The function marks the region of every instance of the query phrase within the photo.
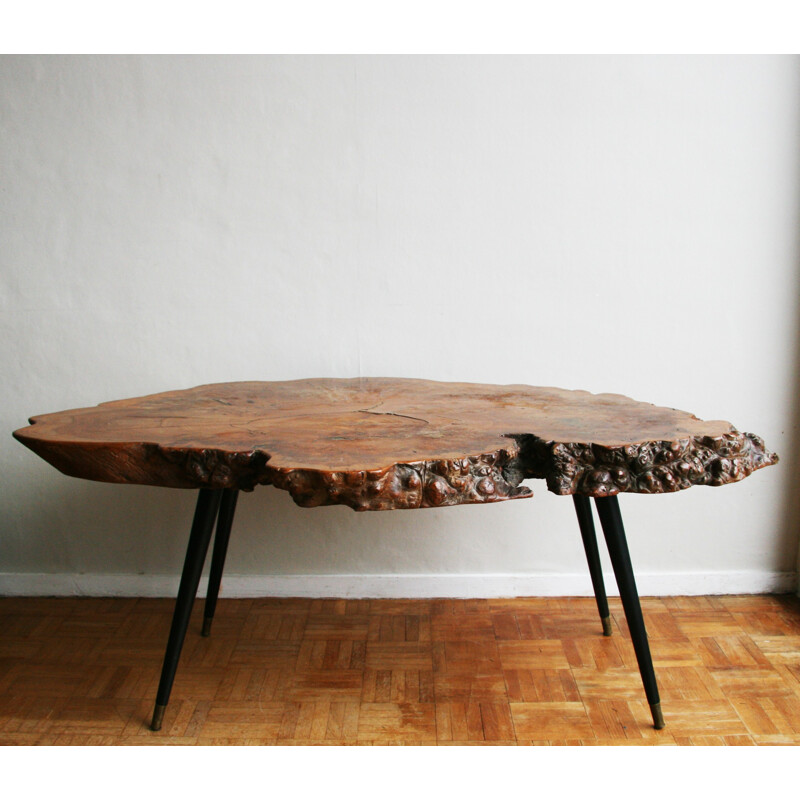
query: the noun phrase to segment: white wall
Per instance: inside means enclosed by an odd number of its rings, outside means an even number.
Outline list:
[[[614,392],[732,422],[763,437],[784,459],[740,484],[655,497],[623,496],[622,505],[641,593],[790,590],[798,565],[798,478],[798,218],[800,60],[786,57],[174,57],[5,57],[0,60],[0,300],[1,314],[0,592],[168,592],[176,585],[194,501],[193,492],[94,484],[62,476],[10,438],[29,415],[215,381],[371,375],[550,385]],[[591,592],[571,502],[534,483],[534,500],[410,513],[355,514],[345,507],[303,510],[273,487],[242,495],[223,588],[229,593],[566,594]]]

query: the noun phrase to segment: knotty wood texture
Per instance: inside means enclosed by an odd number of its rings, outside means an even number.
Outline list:
[[[614,636],[603,638],[593,597],[496,600],[333,600],[277,599],[220,600],[211,638],[200,637],[200,607],[193,618],[162,731],[153,734],[148,727],[173,605],[170,599],[0,598],[0,744],[262,744],[741,745],[800,744],[800,602],[791,596],[651,597],[642,599],[667,727],[654,731],[619,600],[611,597]]]
[[[687,413],[638,402],[622,396],[516,385],[501,386],[381,378],[319,379],[286,382],[217,384],[33,417],[29,427],[15,431],[15,437],[66,474],[94,480],[185,488],[251,488],[266,483],[288,491],[300,506],[346,504],[359,511],[490,502],[531,496],[531,490],[519,484],[527,478],[545,478],[549,489],[558,494],[614,495],[620,492],[666,493],[699,484],[718,485],[741,480],[757,469],[778,462],[757,435],[740,433],[725,421],[704,422]]]

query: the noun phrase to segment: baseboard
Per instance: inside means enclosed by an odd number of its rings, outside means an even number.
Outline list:
[[[401,598],[440,597],[464,598],[566,596],[591,596],[593,592],[587,574],[461,574],[283,575],[232,575],[224,577],[221,597],[271,597]],[[0,573],[0,596],[105,596],[128,597],[175,597],[180,577],[169,575]],[[636,576],[640,596],[788,593],[797,591],[797,572],[732,571],[722,572],[643,573]],[[607,574],[605,580],[609,595],[618,594],[613,575]],[[199,596],[205,596],[206,578],[201,581]]]

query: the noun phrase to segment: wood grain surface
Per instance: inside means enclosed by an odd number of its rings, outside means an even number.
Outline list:
[[[702,421],[688,413],[636,401],[623,396],[520,385],[503,386],[385,378],[362,378],[216,384],[102,404],[98,406],[36,416],[13,436],[67,475],[94,480],[182,488],[252,488],[261,483],[287,490],[301,507],[343,503],[357,510],[431,507],[508,500],[532,495],[522,480],[543,477],[552,493],[608,496],[623,492],[668,493],[696,485],[721,485],[743,479],[757,469],[778,462],[757,435],[739,432],[727,421]]]
[[[442,599],[220,599],[212,637],[201,637],[202,608],[196,608],[161,732],[151,732],[149,724],[173,602],[154,598],[0,598],[0,745],[152,745],[156,744],[363,745],[800,745],[800,600],[789,596],[642,597],[653,657],[658,671],[666,729],[654,730],[619,598],[609,598],[614,636],[602,637],[594,598]]]

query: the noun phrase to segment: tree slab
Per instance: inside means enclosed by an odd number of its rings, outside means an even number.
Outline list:
[[[493,502],[528,497],[533,493],[522,481],[542,477],[552,493],[604,497],[624,492],[665,493],[700,485],[721,485],[741,480],[756,470],[779,461],[756,434],[738,432],[728,421],[702,421],[689,413],[635,401],[621,395],[515,385],[506,386],[384,378],[360,378],[212,384],[30,418],[30,426],[14,432],[16,438],[64,474],[93,480],[181,488],[231,488],[250,490],[261,484],[287,490],[299,506],[342,504],[364,511]]]

